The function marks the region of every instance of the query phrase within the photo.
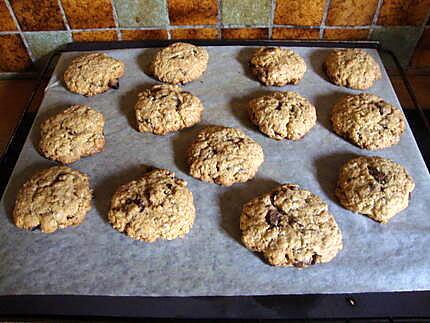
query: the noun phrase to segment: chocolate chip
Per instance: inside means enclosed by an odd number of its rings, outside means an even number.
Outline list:
[[[313,254],[310,264],[311,265],[313,265],[317,263],[317,262],[321,257],[321,256],[317,254]]]
[[[282,214],[276,210],[269,210],[267,213],[265,218],[267,223],[271,226],[273,227],[278,226],[280,220],[282,216]]]
[[[369,165],[368,169],[369,173],[378,183],[382,184],[386,184],[387,180],[387,175],[382,172],[378,170],[374,167],[370,167]]]
[[[110,80],[108,84],[109,87],[113,89],[118,89],[119,87],[119,80],[117,79],[113,79],[115,80]]]
[[[293,266],[297,267],[298,268],[303,268],[305,267],[305,263],[301,261],[295,261],[297,262],[293,262]]]

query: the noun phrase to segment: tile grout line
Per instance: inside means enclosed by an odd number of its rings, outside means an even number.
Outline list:
[[[17,18],[16,17],[12,7],[8,0],[5,0],[4,2],[7,8],[8,9],[13,21],[14,21],[15,25],[18,30],[16,33],[18,33],[20,36],[22,42],[33,64],[36,61],[31,49],[25,37]]]
[[[62,16],[63,22],[66,28],[66,32],[68,33],[69,37],[69,41],[72,41],[73,43],[73,37],[69,23],[62,4],[61,0],[57,0],[58,5]]]
[[[271,14],[270,18],[269,27],[268,34],[269,32],[268,39],[272,39],[273,28],[274,24],[274,19],[276,7],[276,0],[271,0],[271,6],[272,4],[271,10]]]
[[[113,0],[110,0],[110,1],[112,8],[112,13],[115,25],[116,31],[117,36],[118,40],[122,40],[122,34],[119,27],[119,22],[116,8]]]
[[[369,27],[370,27],[370,31],[367,39],[371,39],[371,37],[373,33],[373,31],[377,25],[377,21],[379,17],[380,12],[383,2],[383,0],[378,0],[377,7],[376,7],[374,15],[371,23]]]
[[[217,0],[218,9],[217,12],[217,21],[216,28],[218,31],[218,39],[222,39],[222,0]]]
[[[329,9],[331,2],[331,0],[326,0],[326,1],[325,5],[322,19],[319,28],[320,26],[319,35],[319,39],[323,39],[324,35],[324,31],[326,26],[325,26],[328,14]]]
[[[164,2],[166,13],[167,23],[165,27],[167,31],[168,40],[171,40],[172,38],[171,31],[170,33],[171,27],[169,14],[168,1],[169,0],[164,0]]]

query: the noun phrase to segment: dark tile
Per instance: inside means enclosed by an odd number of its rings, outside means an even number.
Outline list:
[[[362,26],[371,24],[378,4],[378,0],[332,0],[329,9],[327,19],[327,25],[348,26],[353,26],[358,25]]]
[[[322,21],[325,3],[325,0],[276,0],[276,5],[274,21],[275,24],[283,24],[303,26],[311,26],[320,25],[321,21]]]
[[[171,35],[173,39],[218,39],[219,37],[219,32],[217,29],[213,28],[195,28],[191,29],[175,29],[171,30]]]
[[[154,26],[164,26],[168,24],[168,21],[166,5],[166,0],[113,0],[116,10],[118,16],[119,24],[122,27]]]
[[[111,2],[110,0],[62,0],[63,7],[68,21],[71,28],[75,29],[98,28],[108,28],[115,27]]]
[[[61,12],[57,0],[11,0],[10,2],[13,8],[14,12],[23,31],[36,31],[59,30],[64,30],[65,28]]]
[[[5,0],[0,0],[0,31],[12,31],[17,30],[17,29],[8,9],[5,3]]]
[[[82,42],[97,41],[113,41],[118,40],[117,34],[115,30],[103,30],[101,31],[91,31],[73,32],[72,36],[74,41]]]
[[[222,38],[225,39],[268,39],[268,29],[264,28],[229,28],[227,29],[222,29]]]
[[[429,68],[430,66],[430,29],[424,29],[424,31],[419,41],[418,45],[415,49],[411,62],[411,66],[417,68]]]
[[[271,0],[222,0],[222,21],[224,25],[238,24],[253,25],[268,25],[270,21],[272,2]]]
[[[168,0],[168,7],[170,23],[172,25],[213,25],[217,23],[218,5],[218,0]]]
[[[273,28],[272,33],[272,39],[276,39],[280,40],[287,39],[319,39],[320,29],[318,28]]]
[[[15,34],[11,35],[0,35],[0,71],[5,72],[18,72],[23,71],[27,69],[31,66],[31,60],[23,43],[19,35]]]
[[[121,30],[122,38],[124,40],[163,40],[168,39],[168,37],[167,30],[154,29],[156,30]]]
[[[384,0],[381,8],[377,23],[380,25],[421,25],[425,20],[430,9],[430,0]]]
[[[324,39],[337,40],[363,40],[368,38],[369,33],[370,29],[325,29],[324,32]]]

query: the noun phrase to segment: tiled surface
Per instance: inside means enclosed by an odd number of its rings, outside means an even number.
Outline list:
[[[378,20],[378,24],[383,25],[394,25],[392,26],[401,25],[421,25],[428,16],[428,12],[430,8],[430,0],[384,0],[381,8],[380,13]]]
[[[332,0],[329,9],[327,19],[327,24],[333,26],[356,26],[369,25],[371,24],[377,8],[378,0]]]
[[[0,31],[13,31],[17,29],[4,0],[0,0]]]
[[[416,49],[411,61],[411,66],[417,68],[426,67],[430,67],[430,29],[425,29]]]
[[[268,29],[264,28],[231,28],[227,29],[223,29],[222,32],[222,39],[267,39],[268,37]]]
[[[267,25],[270,23],[271,7],[271,0],[222,0],[222,18],[223,24],[230,25]]]
[[[318,25],[322,22],[326,0],[278,0],[276,3],[274,22],[276,24],[294,25],[301,26],[313,26]]]
[[[10,2],[21,27],[25,31],[36,31],[59,30],[65,29],[65,28],[59,5],[57,0],[10,0]]]
[[[153,26],[168,25],[168,20],[165,0],[113,0],[117,12],[119,25],[122,27]]]
[[[15,34],[13,35],[0,35],[0,71],[4,72],[21,71],[25,70],[31,65],[31,61],[19,35]]]
[[[21,71],[24,66],[31,66],[23,57],[29,57],[35,62],[53,48],[70,41],[99,41],[122,40],[167,39],[273,39],[277,40],[300,39],[356,40],[377,39],[382,41],[383,45],[394,50],[398,55],[405,66],[430,68],[429,51],[425,45],[418,48],[413,61],[409,60],[412,55],[418,39],[423,35],[423,44],[427,44],[426,37],[429,26],[430,0],[0,0],[0,36],[7,36],[8,41],[2,44],[6,57],[0,57],[4,71]],[[24,39],[24,43],[9,41],[18,38]],[[16,48],[17,59],[11,59]]]
[[[147,40],[164,39],[168,39],[168,35],[167,30],[153,29],[155,30],[132,30],[129,29],[125,30],[121,30],[121,35],[123,40]]]
[[[194,28],[190,29],[176,29],[171,31],[171,35],[172,39],[218,39],[219,37],[219,32],[217,29],[213,28]]]
[[[214,25],[217,23],[218,7],[218,0],[168,0],[168,7],[170,23],[172,25]]]
[[[39,33],[25,33],[25,38],[30,46],[31,47],[31,51],[33,55],[36,59],[41,58],[57,48],[62,45],[67,43],[71,41],[70,35],[66,32],[41,32]]]
[[[111,2],[110,0],[62,0],[62,4],[70,27],[75,29],[96,28],[104,28],[115,27]]]

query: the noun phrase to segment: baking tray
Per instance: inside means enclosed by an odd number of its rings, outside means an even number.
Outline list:
[[[147,298],[142,297],[70,296],[8,296],[2,297],[1,309],[5,308],[4,314],[23,313],[26,309],[36,314],[43,306],[43,301],[58,302],[64,304],[60,307],[48,306],[50,310],[43,314],[55,314],[59,312],[65,314],[82,314],[73,304],[83,305],[82,301],[92,305],[87,311],[95,315],[162,316],[183,315],[193,317],[286,317],[296,317],[305,315],[311,317],[351,317],[347,313],[354,307],[353,313],[359,317],[366,316],[379,316],[375,313],[389,313],[394,316],[393,310],[400,310],[400,316],[413,314],[428,315],[416,301],[428,297],[427,292],[378,293],[349,295],[345,301],[345,295],[318,295],[246,297],[242,296],[223,297]],[[358,47],[379,49],[378,44],[374,42],[351,43],[345,42],[336,43],[328,42],[277,42],[271,41],[249,42],[219,42],[192,42],[200,45],[207,46],[229,45],[234,46],[251,46],[278,45],[298,47]],[[86,44],[81,46],[74,44],[69,45],[60,52],[64,53],[83,50],[105,50],[117,48],[136,48],[165,46],[168,42],[155,42],[143,43],[124,43]],[[364,305],[370,300],[370,304],[374,303],[378,296],[385,298],[385,305],[388,300],[403,302],[402,298],[407,297],[411,304],[418,312],[410,312],[411,308],[399,308],[371,309]],[[25,131],[21,130],[16,132],[14,143],[9,146],[9,150],[2,162],[2,166],[13,165],[17,154],[20,150],[19,140],[26,137]],[[128,304],[136,304],[136,309],[132,306],[127,313],[121,311],[125,305],[118,305],[123,299]],[[30,126],[34,120],[30,114],[21,123],[21,127]],[[296,302],[300,303],[307,300],[311,300],[312,306],[290,307]],[[101,309],[96,305],[105,304],[113,301],[118,307],[107,307],[103,305],[102,312],[97,311]],[[327,307],[327,301],[336,304],[336,300],[344,306]],[[193,309],[201,301],[201,311]],[[158,311],[160,307],[168,306],[169,310]],[[295,87],[288,87],[288,89],[301,91]],[[8,178],[4,171],[1,178]],[[39,304],[27,307],[35,301]],[[267,306],[255,306],[261,302]],[[180,172],[179,177],[187,177]],[[20,308],[19,304],[28,304]],[[1,167],[7,170],[11,167]],[[426,120],[422,119],[425,126]],[[7,181],[2,179],[2,183]],[[359,304],[363,305],[362,309]]]

